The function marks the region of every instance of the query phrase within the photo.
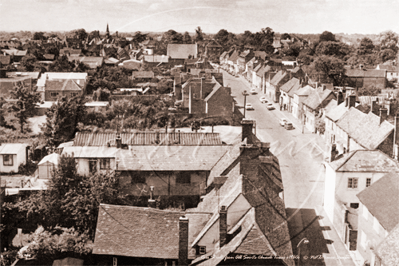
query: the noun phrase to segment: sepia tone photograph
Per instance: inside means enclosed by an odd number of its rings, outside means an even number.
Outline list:
[[[288,266],[399,266],[399,0],[41,0],[0,0],[0,266],[36,265],[41,266],[125,265],[192,266],[243,265]]]

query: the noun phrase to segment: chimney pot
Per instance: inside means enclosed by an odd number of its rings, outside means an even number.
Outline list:
[[[179,218],[179,240],[178,261],[178,265],[188,265],[188,240],[189,236],[188,234],[189,226],[188,228],[189,221],[187,217],[183,216]]]
[[[117,134],[116,141],[116,146],[118,149],[122,148],[122,140],[120,134]]]
[[[242,129],[242,141],[245,139],[247,139],[247,144],[254,144],[253,141],[253,131],[254,121],[252,120],[243,120],[241,121]]]
[[[226,206],[221,206],[219,213],[219,224],[220,242],[220,248],[224,246],[227,242],[227,211]]]

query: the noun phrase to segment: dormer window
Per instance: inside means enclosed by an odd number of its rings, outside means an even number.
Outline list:
[[[206,246],[197,246],[197,255],[205,255],[206,253]]]

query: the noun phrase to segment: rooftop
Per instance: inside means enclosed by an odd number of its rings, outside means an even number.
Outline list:
[[[376,252],[382,263],[381,265],[388,266],[395,266],[399,265],[399,223],[378,246],[377,245]]]
[[[328,89],[324,89],[321,87],[320,87],[315,90],[311,91],[311,92],[308,96],[302,103],[313,110],[315,110],[320,107],[323,103],[328,97],[329,95],[333,93],[333,91]]]

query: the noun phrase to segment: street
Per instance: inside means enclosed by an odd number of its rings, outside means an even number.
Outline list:
[[[246,98],[246,103],[251,103],[255,110],[245,110],[245,118],[256,121],[256,135],[262,142],[271,142],[271,151],[279,160],[284,189],[284,198],[294,255],[301,255],[300,265],[355,265],[350,258],[347,250],[336,234],[335,230],[331,229],[331,223],[323,212],[324,178],[324,166],[325,148],[324,141],[319,135],[311,133],[305,129],[303,134],[300,123],[287,111],[280,111],[278,103],[273,103],[275,110],[268,110],[265,103],[261,103],[259,98],[265,95],[257,88],[257,94],[250,94]],[[242,93],[245,89],[249,94],[251,88],[249,82],[242,77],[235,77],[224,71],[224,86],[230,87],[241,112],[244,113],[244,97]],[[281,118],[285,118],[293,123],[294,129],[288,131],[278,123]],[[309,240],[307,244],[302,241],[305,238]],[[273,101],[267,99],[269,103]],[[299,249],[296,247],[300,243]]]

